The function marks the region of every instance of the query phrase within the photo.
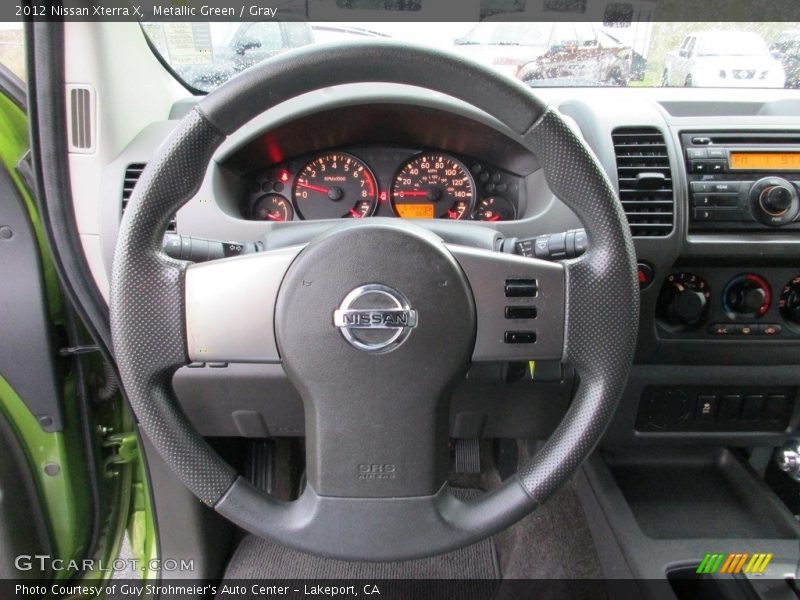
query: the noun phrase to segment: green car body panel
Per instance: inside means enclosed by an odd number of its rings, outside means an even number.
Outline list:
[[[139,451],[140,446],[130,411],[119,396],[98,406],[91,416],[98,459],[97,474],[100,490],[100,515],[99,534],[93,556],[87,556],[93,519],[92,501],[76,383],[72,374],[66,368],[61,387],[65,427],[59,432],[45,432],[18,394],[0,372],[0,409],[12,427],[26,453],[40,499],[52,545],[53,559],[80,565],[85,558],[93,558],[94,569],[78,573],[70,568],[53,571],[55,581],[78,577],[82,580],[103,581],[114,575],[109,567],[118,556],[124,535],[127,529],[133,557],[140,564],[139,575],[144,580],[153,580],[158,574],[148,567],[157,556],[157,538],[154,515],[145,464]],[[40,252],[42,273],[51,327],[58,328],[64,324],[64,306],[57,276],[36,204],[15,167],[29,149],[27,115],[5,93],[0,93],[0,157],[25,203]],[[88,370],[102,374],[102,362],[93,358],[87,365]],[[124,437],[125,453],[120,452],[119,440]]]

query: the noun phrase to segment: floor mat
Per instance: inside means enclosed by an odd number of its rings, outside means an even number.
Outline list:
[[[533,597],[543,599],[567,597],[585,599],[605,598],[604,587],[591,580],[602,577],[599,564],[583,511],[571,486],[567,485],[531,515],[495,537],[446,554],[418,560],[387,563],[349,562],[322,558],[289,549],[273,542],[250,536],[243,539],[230,562],[224,578],[226,582],[247,579],[291,580],[298,579],[326,580],[331,579],[396,580],[404,587],[382,597],[437,598],[446,597],[516,599]],[[430,583],[430,579],[449,580],[446,588],[440,589]],[[474,498],[479,492],[471,490],[458,490],[464,499]],[[423,580],[417,589],[409,589],[415,580]],[[505,582],[501,583],[501,568]]]
[[[248,536],[242,540],[226,570],[225,579],[404,579],[483,579],[490,580],[499,578],[499,568],[493,540],[487,539],[443,555],[414,560],[383,563],[343,561],[323,558],[290,549],[270,541],[253,536]],[[479,490],[463,489],[454,489],[452,493],[463,500],[472,500],[480,494]]]

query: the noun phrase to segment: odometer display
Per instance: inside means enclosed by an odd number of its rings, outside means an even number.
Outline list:
[[[435,210],[433,203],[405,203],[396,203],[394,207],[399,217],[415,219],[423,218],[434,218]]]
[[[320,155],[307,164],[298,175],[293,186],[293,199],[298,213],[305,219],[358,218],[371,216],[377,207],[378,191],[375,177],[367,166],[360,160],[348,154],[336,152]]]
[[[446,218],[458,220],[468,218],[472,211],[475,195],[475,184],[466,167],[455,158],[442,154],[422,154],[411,159],[405,163],[395,177],[391,191],[391,201],[393,209],[398,216],[408,218]]]

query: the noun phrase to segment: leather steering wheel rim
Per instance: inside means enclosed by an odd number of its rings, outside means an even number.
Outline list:
[[[394,560],[414,558],[454,549],[493,534],[528,514],[569,478],[597,444],[612,415],[626,383],[634,352],[639,312],[639,296],[634,248],[623,209],[607,176],[590,149],[553,109],[548,108],[524,85],[453,55],[403,44],[370,42],[306,47],[263,62],[209,94],[180,121],[146,167],[122,220],[113,263],[110,306],[113,342],[124,389],[143,431],[179,479],[202,501],[244,529],[301,550],[345,559]],[[183,414],[170,383],[175,370],[189,362],[185,292],[188,263],[166,257],[160,245],[170,217],[198,190],[214,152],[226,137],[262,112],[293,97],[327,87],[360,82],[384,82],[413,85],[447,94],[479,107],[514,131],[537,155],[551,190],[576,213],[585,226],[590,249],[579,258],[564,262],[563,361],[575,367],[580,382],[567,414],[543,448],[498,488],[471,502],[463,502],[450,495],[446,486],[434,494],[413,497],[349,498],[317,495],[310,487],[296,502],[282,503],[263,494],[241,477],[203,439]]]

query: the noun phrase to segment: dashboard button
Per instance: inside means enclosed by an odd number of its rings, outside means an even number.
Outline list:
[[[708,158],[713,159],[726,159],[726,152],[724,148],[708,148],[707,151]]]
[[[652,281],[654,275],[652,267],[645,263],[639,262],[637,265],[637,275],[640,289],[646,288]]]
[[[761,324],[758,331],[759,335],[768,336],[775,336],[781,333],[781,326],[777,324]]]
[[[700,421],[710,421],[715,418],[718,405],[718,397],[715,395],[698,395],[695,413],[695,420]]]
[[[692,192],[696,192],[707,193],[714,191],[714,183],[705,181],[695,181],[690,183],[690,188]]]
[[[692,196],[692,205],[698,207],[728,207],[730,208],[738,206],[738,194],[710,193],[694,193]]]
[[[710,221],[717,221],[734,222],[744,220],[744,217],[739,210],[732,208],[695,208],[693,214],[694,220],[707,222]]]
[[[759,326],[755,324],[743,324],[735,326],[737,335],[746,336],[752,336],[758,334]]]
[[[720,193],[739,193],[741,186],[741,182],[732,181],[730,182],[717,182],[711,183],[711,190],[709,191]]]
[[[697,174],[705,174],[709,172],[709,167],[707,161],[701,160],[690,160],[690,169],[692,173]]]
[[[730,324],[722,323],[712,324],[709,328],[709,333],[716,336],[729,336],[734,334],[734,326]]]
[[[708,157],[707,149],[703,148],[686,148],[686,155],[688,159],[703,159]]]
[[[769,394],[766,399],[764,415],[764,419],[768,421],[777,421],[782,419],[788,412],[787,408],[788,408],[787,396],[782,394]]]
[[[718,421],[723,422],[730,422],[738,420],[741,407],[741,396],[736,394],[722,395],[720,403],[718,415]]]
[[[510,344],[532,344],[536,342],[536,333],[532,331],[506,331],[504,338],[505,343]]]
[[[707,145],[711,143],[711,139],[707,137],[703,137],[697,136],[691,139],[691,143],[695,145]]]
[[[743,400],[740,419],[743,421],[754,422],[761,420],[764,407],[764,395],[760,394],[751,394],[745,396]]]

